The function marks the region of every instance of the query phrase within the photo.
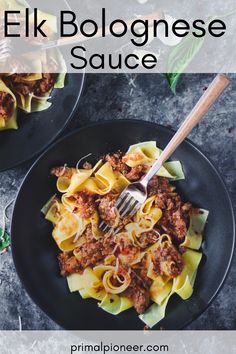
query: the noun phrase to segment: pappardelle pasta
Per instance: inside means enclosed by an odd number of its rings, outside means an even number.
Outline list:
[[[129,183],[141,179],[161,152],[154,140],[130,146],[126,153],[120,152],[103,156],[93,167],[89,162],[85,162],[82,168],[64,166],[53,168],[51,173],[57,177],[57,189],[61,196],[54,195],[42,209],[46,219],[53,223],[52,235],[61,252],[58,257],[62,276],[67,276],[69,291],[74,292],[78,291],[83,299],[92,298],[96,299],[100,308],[115,316],[134,306],[144,324],[152,327],[165,317],[166,307],[171,296],[175,293],[184,300],[188,299],[192,294],[197,271],[202,255],[201,251],[202,235],[208,214],[206,210],[194,208],[191,203],[183,201],[172,184],[172,181],[185,178],[180,161],[167,162],[149,182],[147,199],[135,215],[121,218],[115,205],[120,193]],[[103,219],[113,232],[104,233],[100,230],[99,225]]]
[[[0,74],[0,131],[12,129],[18,129],[17,116],[18,108],[27,113],[32,113],[42,111],[48,109],[53,103],[48,101],[51,97],[53,89],[58,88],[64,88],[66,73],[61,74],[49,73],[43,73],[45,66],[49,68],[52,65],[59,70],[64,70],[65,63],[61,53],[58,51],[51,55],[46,55],[38,60],[36,64],[43,72],[39,74],[22,74],[12,73]]]
[[[0,131],[18,128],[17,116],[18,108],[27,113],[39,112],[48,109],[53,103],[49,102],[53,89],[59,89],[64,88],[67,69],[65,61],[61,52],[56,47],[49,50],[24,54],[21,61],[16,58],[9,60],[7,67],[8,72],[4,73],[0,73]],[[38,20],[43,19],[47,21],[47,26],[46,30],[47,36],[47,40],[52,40],[56,38],[57,28],[57,20],[56,16],[38,10]],[[5,9],[17,11],[24,13],[26,7],[30,7],[26,0],[0,0],[0,9],[5,10]],[[32,12],[29,17],[29,26],[32,31],[32,27],[34,13]],[[20,73],[29,69],[27,63],[31,63],[30,68],[35,70],[34,73]],[[40,41],[41,40],[29,37],[28,42],[36,44],[33,39]]]

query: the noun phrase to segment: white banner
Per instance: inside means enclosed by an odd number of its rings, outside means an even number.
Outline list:
[[[17,0],[0,0],[0,16],[1,20],[0,37],[0,72],[4,73],[9,72],[23,73],[36,72],[78,72],[82,70],[93,73],[129,72],[154,73],[203,73],[236,72],[236,47],[235,43],[236,23],[236,7],[235,0],[216,1],[206,0],[167,0],[163,1],[147,0],[84,0],[77,1],[53,0],[48,2]]]
[[[190,354],[223,354],[221,353],[234,354],[236,351],[236,341],[235,332],[231,331],[133,331],[84,331],[80,332],[64,331],[0,331],[0,353],[3,354],[58,354],[99,353],[103,354],[126,353],[134,353],[138,354],[149,353]]]

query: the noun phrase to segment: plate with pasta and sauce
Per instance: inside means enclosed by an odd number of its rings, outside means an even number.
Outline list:
[[[67,68],[63,52],[57,48],[53,48],[49,50],[43,50],[27,54],[22,61],[12,55],[5,61],[1,63],[0,84],[0,171],[9,169],[26,161],[31,159],[43,151],[60,133],[69,121],[73,114],[77,105],[82,89],[84,77],[84,73],[72,74],[67,73]],[[38,15],[47,20],[47,35],[48,40],[54,40],[57,36],[57,17],[51,13],[50,4],[44,4]],[[19,11],[24,12],[26,6],[25,2],[18,1]],[[12,0],[8,4],[8,9],[15,9],[16,3]],[[36,44],[31,37],[27,41],[32,44]],[[33,18],[31,13],[29,20],[30,25]],[[7,6],[0,1],[0,6]],[[2,70],[5,68],[6,72]]]
[[[66,329],[134,329],[151,328],[180,329],[203,312],[216,295],[222,285],[228,271],[234,246],[234,219],[231,202],[222,179],[213,165],[190,141],[185,140],[172,157],[149,182],[147,199],[135,214],[121,217],[116,207],[116,201],[123,189],[132,182],[140,180],[160,154],[161,150],[174,134],[171,130],[153,123],[124,120],[106,122],[83,128],[56,143],[42,155],[30,170],[23,183],[15,204],[12,225],[12,243],[14,260],[19,274],[32,299],[51,317]],[[102,220],[110,227],[105,233],[100,227]],[[33,190],[35,198],[29,200]]]
[[[17,74],[13,80],[19,80],[17,84],[23,92],[27,92],[27,95],[21,95],[21,101],[17,104],[16,97],[12,89],[8,88],[14,84],[9,82],[7,87],[5,78],[0,81],[0,99],[3,103],[3,109],[0,101],[0,107],[3,113],[0,117],[0,172],[14,167],[40,154],[63,130],[73,115],[78,103],[83,85],[84,74],[67,74],[65,78],[65,84],[60,81],[60,89],[58,80],[48,74],[43,74],[41,79],[33,80],[35,84],[35,88],[39,93],[43,95],[43,99],[26,91],[32,83],[25,85],[23,80]],[[41,90],[49,89],[50,93],[43,94]],[[17,83],[14,83],[15,88]],[[19,105],[23,103],[22,107]]]

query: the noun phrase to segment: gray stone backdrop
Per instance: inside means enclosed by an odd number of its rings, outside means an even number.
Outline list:
[[[74,129],[96,121],[128,118],[154,121],[176,129],[191,109],[212,79],[214,75],[194,74],[184,75],[177,89],[177,96],[173,95],[168,86],[164,75],[140,75],[136,76],[114,75],[94,75],[86,76],[84,91],[76,114],[64,133],[68,133]],[[236,97],[236,75],[228,75],[232,80],[231,86],[202,122],[194,130],[189,138],[195,143],[213,160],[225,179],[235,206],[236,202],[236,183],[235,178],[236,156],[236,123],[235,119]],[[19,329],[20,320],[23,329],[60,329],[57,325],[44,314],[30,299],[19,280],[13,264],[11,252],[0,255],[0,329],[9,330]],[[236,262],[234,258],[230,273],[219,295],[205,313],[192,323],[187,329],[199,329],[203,330],[212,329],[236,329],[236,298],[235,294]],[[21,182],[32,162],[25,165],[0,174],[0,221],[2,217],[2,209],[9,201],[15,197]]]

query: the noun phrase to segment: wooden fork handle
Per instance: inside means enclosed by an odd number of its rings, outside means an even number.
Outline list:
[[[211,107],[223,92],[230,82],[224,75],[218,74],[204,93],[193,109],[187,117],[173,137],[168,144],[152,167],[144,178],[147,182],[151,177],[155,175],[160,168],[164,163],[172,154],[188,135],[201,119],[204,115]]]
[[[189,134],[193,129],[197,125],[204,115],[211,107],[216,101],[226,88],[230,82],[224,75],[218,74],[192,110],[171,140],[161,154],[157,162],[162,165],[166,161]]]

